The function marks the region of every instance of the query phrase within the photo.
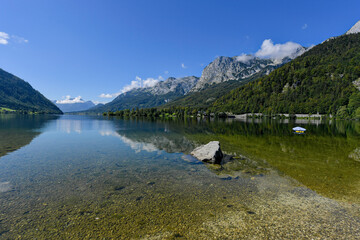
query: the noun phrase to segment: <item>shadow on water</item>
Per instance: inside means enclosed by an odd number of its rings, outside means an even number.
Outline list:
[[[28,115],[6,114],[0,114],[0,157],[1,157],[22,147],[29,144],[33,139],[41,134],[41,128],[43,128],[48,121],[57,119],[59,116],[51,115]]]

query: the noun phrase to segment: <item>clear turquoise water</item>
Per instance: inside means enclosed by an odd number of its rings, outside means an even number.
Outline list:
[[[80,116],[32,116],[0,115],[0,238],[7,239],[103,239],[161,239],[186,238],[191,239],[226,238],[231,239],[246,238],[359,238],[360,170],[360,122],[306,123],[290,123],[275,121],[249,122],[229,121],[196,121],[126,119]],[[236,156],[235,160],[222,166],[203,164],[187,155],[194,147],[212,140],[219,140],[225,152]],[[307,134],[301,136],[293,135],[291,128],[297,124],[308,129]]]

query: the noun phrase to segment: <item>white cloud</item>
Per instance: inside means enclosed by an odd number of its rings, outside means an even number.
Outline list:
[[[245,64],[249,63],[250,60],[254,59],[254,56],[253,55],[243,54],[245,53],[241,54],[241,55],[236,57],[237,61],[241,62]]]
[[[167,71],[164,71],[164,74],[167,74],[165,75],[169,74],[169,71],[165,70]]]
[[[303,52],[305,52],[303,48],[300,44],[292,42],[287,42],[283,44],[274,44],[272,40],[271,39],[267,39],[265,40],[264,40],[261,47],[255,54],[256,57],[266,58],[277,59],[275,60],[280,60],[286,57],[294,58]]]
[[[123,87],[123,88],[120,92],[116,93],[118,95],[122,93],[127,92],[131,90],[136,88],[140,88],[141,87],[141,83],[142,79],[140,77],[136,76],[135,80],[131,81],[131,83]]]
[[[188,68],[187,67],[187,65],[186,67],[184,63],[181,63],[181,67],[184,69]]]
[[[70,97],[72,96],[68,95],[62,98],[65,98],[62,100],[57,100],[56,103],[61,104],[66,104],[79,103],[83,103],[85,102],[82,98],[81,100],[81,96],[75,97],[76,98],[72,98]]]
[[[156,85],[158,82],[163,80],[163,79],[160,75],[158,79],[148,78],[142,81],[142,87],[144,88],[148,87],[152,87]]]
[[[99,95],[99,97],[104,98],[110,98],[117,97],[113,94],[105,94],[103,93]]]
[[[308,25],[306,23],[301,27],[302,29],[303,30],[307,29]]]
[[[142,151],[153,152],[159,151],[155,145],[151,143],[140,142],[134,141],[130,139],[125,136],[123,136],[119,135],[119,136],[123,142],[129,146],[130,146],[131,149],[135,150],[136,153],[138,153]]]
[[[105,104],[108,102],[98,101],[92,101],[95,105],[101,104]]]
[[[11,39],[13,42],[20,43],[28,43],[28,39],[27,41],[25,38],[14,35],[13,34],[10,38],[9,34],[8,34],[4,32],[0,32],[0,44],[7,45]]]
[[[157,147],[154,144],[150,143],[140,142],[134,141],[130,139],[125,136],[123,136],[116,132],[112,130],[103,130],[98,132],[101,134],[99,135],[104,136],[112,136],[116,137],[120,139],[132,149],[135,150],[136,153],[138,153],[142,151],[152,152],[156,152],[159,151]]]
[[[140,77],[136,76],[135,80],[131,81],[131,83],[123,87],[119,92],[111,94],[107,94],[103,93],[98,97],[105,98],[112,98],[116,97],[121,94],[137,88],[144,88],[151,87],[155,86],[158,82],[162,81],[165,79],[161,76],[160,76],[156,79],[152,78],[142,79]]]
[[[5,44],[9,44],[8,43],[9,38],[10,38],[8,34],[4,32],[0,32],[0,44],[7,45]]]

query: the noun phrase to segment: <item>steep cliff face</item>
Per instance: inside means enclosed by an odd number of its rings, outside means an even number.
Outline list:
[[[221,83],[232,80],[242,81],[260,73],[268,74],[272,71],[280,66],[305,52],[305,48],[299,48],[296,52],[289,56],[282,59],[267,59],[255,57],[251,55],[245,55],[234,57],[224,57],[222,56],[217,58],[207,66],[205,68],[202,73],[201,77],[195,87],[190,92],[195,92],[200,91],[213,84]]]
[[[167,81],[162,81],[158,83],[153,87],[145,88],[144,91],[156,95],[163,95],[167,94],[171,92],[176,93],[180,95],[184,95],[188,93],[196,84],[198,82],[199,78],[194,76],[188,76],[190,77],[176,78],[171,77],[166,80]]]

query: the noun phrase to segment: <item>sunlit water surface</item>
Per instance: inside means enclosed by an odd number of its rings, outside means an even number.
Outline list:
[[[292,239],[296,238],[333,239],[360,239],[360,122],[315,122],[247,121],[201,121],[197,120],[179,121],[175,120],[159,121],[79,116],[34,116],[0,115],[0,238],[7,239],[113,239],[207,239],[211,238],[228,239]],[[235,156],[235,160],[220,166],[204,164],[188,155],[195,147],[213,140],[220,141],[223,151]],[[298,125],[307,128],[306,135],[293,135],[291,128]]]

